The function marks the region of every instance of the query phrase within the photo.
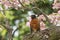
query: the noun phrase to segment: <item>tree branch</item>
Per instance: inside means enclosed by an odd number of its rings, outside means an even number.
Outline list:
[[[13,38],[15,33],[15,32],[21,28],[21,26],[17,26],[17,28],[13,31],[12,36]]]
[[[14,31],[12,35],[14,37],[15,32],[19,29],[21,28],[19,27],[17,27]]]
[[[20,0],[17,1],[21,4],[21,6],[25,8],[25,7],[21,2]]]

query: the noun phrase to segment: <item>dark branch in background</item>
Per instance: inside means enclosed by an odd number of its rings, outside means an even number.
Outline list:
[[[21,4],[21,6],[25,8],[25,7],[20,0],[17,1]]]
[[[0,21],[0,25],[4,27],[4,28],[8,30],[8,28],[4,25],[6,24],[2,24]]]
[[[15,32],[22,27],[20,26],[18,27],[17,27],[14,31],[12,35],[14,37]]]
[[[13,3],[10,2],[10,0],[8,0],[9,2],[12,6],[12,8],[15,8]]]
[[[19,28],[19,27],[13,32],[12,36],[13,38],[15,33]]]
[[[11,4],[10,0],[6,0],[9,1],[10,5]]]

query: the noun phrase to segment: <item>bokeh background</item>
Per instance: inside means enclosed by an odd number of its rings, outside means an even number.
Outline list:
[[[60,18],[59,20],[60,16],[60,9],[59,11],[60,7],[60,1],[58,2],[55,0],[0,0],[0,40],[8,40],[9,38],[10,37],[11,38],[9,35],[10,30],[13,29],[10,35],[11,35],[12,33],[13,37],[12,36],[13,40],[22,40],[24,35],[28,34],[29,32],[30,34],[30,27],[29,22],[31,19],[30,20],[30,15],[34,14],[37,15],[40,13],[42,13],[37,9],[32,9],[30,8],[37,7],[45,13],[48,17],[48,19],[49,17],[51,21],[55,21],[51,23],[55,24],[54,25],[60,26],[59,22],[60,24]],[[46,26],[44,27],[49,27],[49,25],[47,21],[45,22]],[[44,19],[44,18],[43,17],[43,19]],[[47,20],[47,19],[46,18],[46,20]],[[57,22],[57,23],[56,24],[56,22]],[[43,24],[43,23],[42,22],[42,24]],[[42,29],[43,29],[43,28],[42,27]],[[8,32],[8,30],[9,30],[9,31]]]

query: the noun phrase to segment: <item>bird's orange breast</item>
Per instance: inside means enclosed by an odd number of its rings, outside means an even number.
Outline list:
[[[30,26],[33,30],[36,30],[41,27],[38,25],[40,25],[38,19],[33,19],[32,21],[31,19]]]

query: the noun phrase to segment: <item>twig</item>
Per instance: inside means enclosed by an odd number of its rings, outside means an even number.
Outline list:
[[[19,29],[21,28],[19,27],[17,27],[14,31],[12,35],[14,37],[15,32]]]
[[[17,1],[22,5],[22,7],[26,8],[25,7],[20,0]]]

